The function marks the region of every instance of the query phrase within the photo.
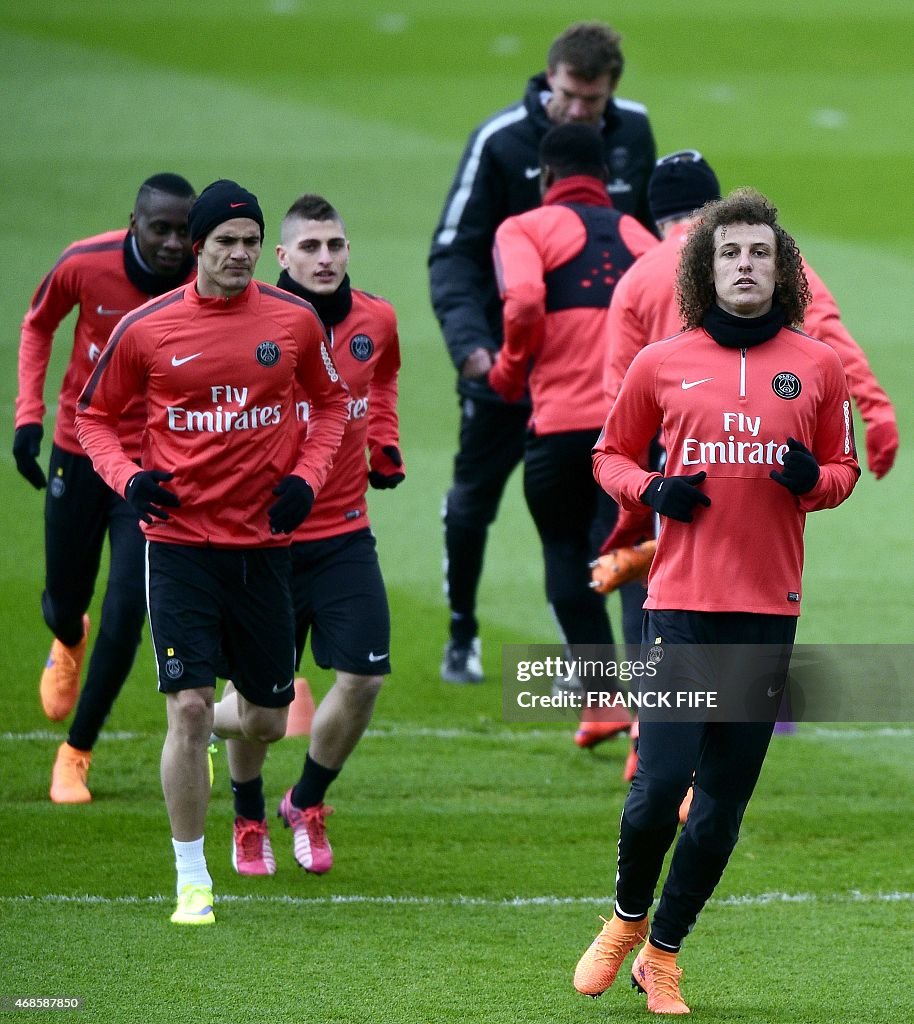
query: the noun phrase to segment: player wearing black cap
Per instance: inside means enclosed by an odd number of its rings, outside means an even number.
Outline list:
[[[197,281],[140,308],[120,322],[80,398],[76,431],[100,475],[133,506],[147,539],[147,594],[160,691],[166,695],[168,729],[162,755],[162,783],[169,815],[178,876],[178,904],[171,921],[187,926],[214,922],[212,884],[202,846],[210,788],[207,759],[217,667],[225,654],[237,692],[241,736],[250,741],[248,770],[259,773],[269,743],[284,736],[287,708],[293,696],[294,630],[291,596],[291,534],[305,519],[325,479],[348,420],[348,395],[329,354],[324,330],[312,306],[295,296],[252,279],[263,239],[263,218],[255,196],[233,182],[219,181],[203,192],[188,218],[197,261]],[[142,469],[125,454],[114,429],[122,408],[138,393],[146,400]],[[309,436],[303,441],[295,413],[299,388],[310,402]],[[266,839],[263,857],[273,859]]]

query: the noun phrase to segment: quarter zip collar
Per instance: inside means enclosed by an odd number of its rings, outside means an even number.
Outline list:
[[[333,326],[342,322],[351,311],[353,303],[350,280],[347,274],[336,290],[331,294],[316,293],[306,288],[293,279],[287,270],[283,270],[277,282],[279,287],[307,301],[314,307],[326,330],[330,333]]]
[[[716,304],[712,305],[705,315],[702,324],[705,331],[722,347],[745,349],[759,345],[775,336],[786,325],[786,317],[783,307],[776,299],[770,310],[761,316],[749,318],[733,316]]]
[[[134,236],[128,231],[124,239],[123,250],[124,269],[127,277],[136,288],[145,294],[154,297],[172,290],[185,283],[195,262],[193,255],[186,257],[173,274],[163,275],[153,272],[142,257]]]

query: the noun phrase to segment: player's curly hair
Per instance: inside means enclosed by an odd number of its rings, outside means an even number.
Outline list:
[[[772,227],[776,240],[776,263],[777,273],[775,297],[783,306],[788,324],[801,326],[811,295],[796,242],[777,222],[777,209],[760,193],[753,188],[743,187],[735,190],[723,199],[707,203],[702,207],[682,249],[676,284],[678,304],[683,327],[688,330],[700,326],[706,313],[716,301],[713,279],[714,236],[717,228],[735,223],[762,224]]]

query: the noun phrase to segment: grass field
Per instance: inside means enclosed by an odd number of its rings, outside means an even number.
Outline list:
[[[480,604],[488,684],[448,688],[437,677],[447,618],[440,577],[440,500],[448,484],[457,418],[452,374],[428,301],[424,262],[432,229],[467,131],[489,112],[516,99],[554,36],[574,17],[608,17],[624,34],[627,63],[621,94],[648,103],[661,153],[691,145],[706,153],[726,187],[751,183],[769,194],[832,292],[898,409],[903,445],[895,470],[880,483],[866,473],[845,507],[810,517],[802,643],[910,643],[914,551],[909,511],[914,480],[910,293],[914,261],[911,6],[900,0],[849,10],[836,0],[772,0],[754,11],[702,0],[621,0],[616,5],[406,0],[388,8],[362,1],[318,9],[297,0],[178,4],[6,0],[0,9],[2,303],[0,501],[0,675],[7,711],[0,732],[0,994],[82,996],[94,1021],[581,1022],[645,1020],[644,1003],[622,983],[597,1003],[577,997],[569,985],[574,964],[610,905],[623,747],[586,755],[572,747],[568,726],[511,726],[501,720],[500,646],[556,639],[543,599],[538,548],[515,479],[492,535]],[[372,511],[394,615],[394,674],[382,694],[373,728],[332,790],[335,868],[322,879],[304,875],[294,864],[286,833],[273,829],[280,870],[272,879],[241,880],[229,866],[231,806],[221,763],[206,838],[219,900],[217,927],[186,935],[168,925],[174,874],[157,769],[165,716],[145,644],[95,755],[91,807],[55,807],[46,799],[50,764],[65,729],[48,725],[36,700],[37,677],[49,642],[38,604],[42,581],[41,498],[17,476],[10,452],[18,326],[33,290],[66,242],[125,223],[140,180],[168,168],[202,186],[220,176],[235,177],[260,195],[272,243],[280,214],[301,190],[323,191],[344,212],[353,241],[353,282],[390,298],[398,310],[405,359],[401,408],[408,481],[397,492],[372,495]],[[914,908],[914,727],[821,725],[776,740],[730,867],[684,950],[685,991],[697,1021],[822,1024],[862,1017],[874,1024],[909,1020]],[[265,772],[271,805],[298,774],[304,742],[287,740],[273,749]],[[52,398],[69,349],[65,324],[54,357],[47,395]],[[267,249],[257,276],[272,281],[277,270]],[[307,665],[317,695],[329,677]]]

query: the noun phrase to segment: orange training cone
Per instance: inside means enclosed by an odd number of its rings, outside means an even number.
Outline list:
[[[311,725],[315,710],[314,702],[307,679],[299,676],[294,681],[294,699],[289,709],[286,732],[286,737],[293,737],[305,735],[310,735]]]

